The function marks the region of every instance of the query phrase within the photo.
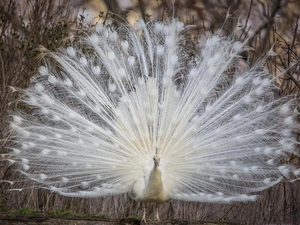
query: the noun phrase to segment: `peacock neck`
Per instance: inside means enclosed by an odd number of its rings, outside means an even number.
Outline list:
[[[158,166],[159,165],[155,165],[152,170],[149,176],[148,184],[146,185],[150,188],[163,188],[162,179],[162,174]]]
[[[167,200],[167,196],[163,185],[162,178],[162,173],[160,169],[159,170],[159,166],[156,162],[153,168],[150,173],[148,181],[144,189],[143,194],[143,198],[145,202],[154,202],[159,203],[163,202]]]

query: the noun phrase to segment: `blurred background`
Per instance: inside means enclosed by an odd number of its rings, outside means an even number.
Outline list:
[[[1,0],[0,5],[0,137],[1,143],[0,180],[15,181],[13,185],[8,182],[0,182],[0,212],[37,212],[58,215],[68,212],[102,216],[114,218],[124,218],[132,216],[142,215],[142,204],[134,201],[126,196],[118,196],[106,198],[84,199],[62,197],[44,190],[29,187],[21,192],[8,190],[21,188],[25,179],[6,160],[8,151],[7,147],[11,140],[8,127],[9,118],[8,111],[17,109],[16,103],[19,98],[18,88],[25,88],[29,85],[31,77],[37,73],[37,69],[42,62],[43,58],[40,54],[41,45],[54,52],[61,47],[66,47],[76,40],[82,33],[91,31],[97,23],[107,23],[112,20],[117,24],[127,21],[131,24],[142,18],[146,21],[155,20],[163,21],[173,16],[181,19],[187,25],[191,26],[187,36],[188,40],[194,43],[200,41],[199,37],[207,32],[216,32],[222,28],[224,35],[229,35],[238,40],[249,40],[249,51],[243,55],[243,59],[251,64],[259,57],[270,55],[265,66],[276,76],[280,75],[276,81],[279,87],[276,95],[290,95],[299,99],[300,81],[299,55],[300,33],[299,24],[300,2],[296,0],[150,0],[55,0],[51,1],[37,0]],[[171,201],[160,206],[161,219],[175,219],[203,221],[227,221],[245,224],[300,224],[300,182],[296,181],[292,183],[284,182],[272,188],[262,192],[259,201],[250,203],[222,204],[191,203],[176,201]],[[296,165],[300,165],[298,156],[290,155],[290,161]],[[150,217],[154,210],[149,205],[147,213]]]

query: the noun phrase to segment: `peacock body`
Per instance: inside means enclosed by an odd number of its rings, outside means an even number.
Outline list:
[[[40,184],[40,186],[65,196],[78,197],[95,197],[128,193],[134,200],[160,203],[170,199],[211,202],[253,201],[257,198],[254,193],[275,185],[283,178],[300,172],[283,163],[288,153],[296,153],[295,131],[299,128],[294,119],[297,113],[294,100],[273,98],[274,82],[261,60],[251,67],[244,68],[239,65],[240,55],[245,49],[245,44],[220,35],[207,35],[198,42],[194,49],[190,49],[185,45],[186,37],[183,23],[173,19],[167,22],[158,22],[146,24],[141,20],[136,23],[135,28],[123,27],[116,29],[106,26],[98,25],[94,33],[81,40],[82,44],[69,47],[57,53],[47,52],[44,66],[39,67],[39,74],[32,79],[32,86],[25,90],[22,102],[29,106],[30,110],[13,114],[11,124],[14,140],[10,161],[19,165],[21,173]]]

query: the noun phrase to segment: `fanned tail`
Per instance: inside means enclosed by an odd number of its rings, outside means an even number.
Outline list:
[[[84,39],[84,45],[69,47],[59,53],[48,53],[49,59],[44,66],[39,68],[39,75],[33,78],[33,86],[25,90],[22,101],[30,107],[27,113],[14,114],[11,126],[15,136],[11,162],[18,162],[22,173],[31,179],[37,181],[43,187],[67,196],[91,197],[125,193],[130,192],[135,182],[139,182],[139,187],[144,187],[153,164],[153,156],[158,152],[164,187],[170,198],[195,201],[225,202],[251,200],[256,199],[251,194],[277,184],[283,177],[287,177],[293,172],[300,174],[289,166],[281,164],[287,153],[295,153],[296,142],[294,136],[298,126],[294,120],[296,114],[294,101],[283,98],[277,100],[273,98],[274,83],[261,60],[251,68],[241,68],[237,63],[246,44],[216,35],[207,36],[198,47],[199,51],[186,49],[183,23],[174,19],[164,23],[159,22],[146,24],[140,20],[136,25],[136,29],[122,26],[119,31],[99,25],[93,34]],[[193,52],[194,57],[189,60],[188,51]]]

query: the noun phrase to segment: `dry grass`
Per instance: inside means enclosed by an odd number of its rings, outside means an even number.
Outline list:
[[[278,55],[269,58],[267,65],[270,71],[276,76],[280,75],[277,80],[279,86],[278,95],[284,95],[291,94],[299,98],[300,82],[300,53],[299,47],[300,41],[299,18],[300,4],[295,1],[285,1],[275,0],[271,2],[262,0],[252,1],[196,1],[189,0],[175,2],[175,14],[179,15],[188,24],[197,25],[190,33],[190,38],[207,31],[215,31],[222,26],[227,34],[233,34],[235,38],[243,40],[250,38],[249,45],[254,49],[243,56],[251,63],[259,56],[267,54],[272,47]],[[77,9],[68,0],[60,0],[56,5],[52,1],[26,0],[23,6],[18,0],[0,1],[0,125],[1,153],[7,153],[6,147],[9,142],[8,119],[7,114],[9,110],[15,110],[15,102],[19,97],[18,92],[13,92],[11,87],[24,88],[28,86],[30,79],[35,73],[40,63],[37,58],[39,45],[43,45],[50,50],[54,50],[69,43],[69,37],[72,32],[73,28],[82,28],[84,21],[76,18]],[[189,203],[174,201],[161,206],[161,218],[165,219],[173,217],[188,220],[221,220],[237,222],[244,224],[258,224],[271,223],[300,224],[300,196],[298,192],[300,185],[299,181],[292,183],[285,182],[261,193],[260,201],[249,203],[240,203],[228,205],[196,203]],[[126,196],[118,196],[106,198],[86,199],[67,198],[36,188],[30,188],[21,192],[10,192],[6,190],[12,187],[7,183],[0,183],[0,209],[4,210],[28,207],[34,210],[44,213],[54,211],[65,210],[80,213],[103,215],[120,218],[142,214],[142,205]],[[173,14],[173,7],[168,0],[164,0],[158,3],[154,1],[139,1],[131,10],[140,13],[142,17],[147,18],[152,11],[152,18],[165,19]],[[14,188],[21,187],[23,178],[10,166],[4,161],[0,162],[0,179],[20,181],[15,183]],[[299,157],[291,156],[290,160],[299,167]],[[149,215],[153,214],[152,208],[148,207]],[[235,30],[237,22],[241,29]],[[116,0],[108,2],[116,4]]]

